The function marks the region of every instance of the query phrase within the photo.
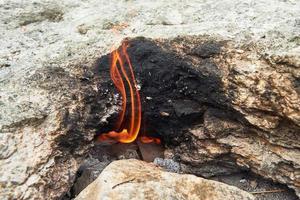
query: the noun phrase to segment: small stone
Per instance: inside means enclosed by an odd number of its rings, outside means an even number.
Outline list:
[[[155,164],[165,169],[166,171],[170,172],[179,173],[180,171],[180,164],[171,159],[155,158],[153,162]]]
[[[147,162],[153,162],[155,158],[160,157],[164,158],[163,157],[164,151],[163,147],[159,144],[153,143],[149,143],[145,144],[138,140],[137,143],[142,156],[142,159]]]
[[[166,112],[162,112],[164,111],[160,112],[160,114],[161,116],[166,117],[170,116],[170,114]]]
[[[243,52],[244,54],[244,50],[238,49],[237,48],[236,53],[242,54]]]
[[[250,181],[250,186],[254,189],[257,187],[258,183],[254,180],[252,181]]]
[[[88,31],[88,27],[84,24],[79,25],[77,28],[77,30],[80,34],[85,35]]]
[[[248,181],[246,179],[242,179],[238,182],[242,183],[246,183]]]

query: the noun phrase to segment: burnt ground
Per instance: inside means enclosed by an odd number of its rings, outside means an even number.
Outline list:
[[[219,108],[226,111],[229,118],[240,118],[229,105],[229,100],[225,97],[221,80],[223,72],[213,60],[214,56],[221,52],[222,42],[208,42],[195,46],[192,40],[189,44],[185,44],[184,39],[179,38],[172,42],[187,46],[179,50],[174,49],[174,44],[166,44],[162,43],[159,45],[154,41],[143,38],[138,38],[129,41],[128,53],[130,56],[138,82],[141,88],[142,108],[143,123],[142,130],[147,135],[158,136],[162,138],[166,145],[177,145],[181,140],[185,140],[184,131],[192,125],[201,123],[203,114],[208,107]],[[97,74],[101,77],[109,78],[109,55],[99,58],[96,67]],[[107,79],[107,82],[102,83],[102,94],[106,93],[107,90],[116,92],[112,85],[111,80]],[[105,132],[112,128],[109,123],[108,126],[100,127],[99,132]]]

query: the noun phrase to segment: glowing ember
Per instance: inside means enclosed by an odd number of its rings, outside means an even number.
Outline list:
[[[159,138],[150,137],[146,136],[141,136],[140,138],[141,142],[146,143],[153,143],[160,144],[161,142]]]
[[[111,52],[111,57],[110,76],[115,86],[120,93],[122,97],[122,109],[120,113],[115,129],[118,131],[111,131],[107,133],[101,134],[98,139],[102,141],[110,139],[116,140],[122,143],[130,143],[136,140],[137,137],[140,130],[141,122],[141,104],[140,97],[135,78],[132,65],[128,54],[127,53],[127,44],[122,43],[121,49],[117,49]],[[128,115],[131,119],[127,120],[124,119],[127,107],[127,93],[126,88],[130,89],[129,90],[130,100],[130,110]],[[160,143],[160,139],[156,138],[148,137],[144,136],[140,138],[142,142],[147,143],[155,142],[156,143]]]

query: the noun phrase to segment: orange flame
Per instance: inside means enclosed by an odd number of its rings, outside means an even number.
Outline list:
[[[109,139],[113,139],[118,141],[122,143],[130,143],[136,140],[137,137],[140,130],[141,122],[141,104],[140,97],[135,78],[132,65],[128,54],[127,53],[127,44],[122,43],[121,50],[117,49],[111,52],[111,58],[110,75],[112,80],[117,89],[120,93],[122,97],[122,109],[119,114],[119,118],[116,124],[116,131],[111,131],[107,133],[101,134],[98,139],[102,141]],[[124,80],[129,89],[131,106],[130,107],[130,117],[129,124],[125,124],[124,119],[127,107],[127,95]],[[154,139],[149,137],[143,136],[140,141],[147,143],[151,142],[160,143],[160,140],[157,138]],[[127,64],[128,68],[126,71],[126,65]]]
[[[158,138],[151,137],[147,136],[141,136],[140,139],[141,142],[146,143],[153,143],[160,144],[161,142],[162,141]]]

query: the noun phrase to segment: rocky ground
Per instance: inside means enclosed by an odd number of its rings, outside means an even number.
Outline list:
[[[188,164],[200,165],[202,158],[208,156],[209,160],[218,159],[218,155],[230,153],[236,159],[239,166],[252,168],[255,173],[287,185],[299,192],[299,131],[300,121],[299,108],[300,22],[299,1],[282,1],[278,0],[262,1],[239,1],[235,0],[215,1],[121,1],[117,0],[105,1],[88,0],[84,1],[11,1],[5,0],[0,2],[0,33],[1,37],[0,58],[0,187],[1,199],[58,199],[65,195],[74,182],[76,172],[83,159],[82,155],[90,148],[97,128],[93,120],[105,120],[107,116],[96,116],[94,107],[86,102],[94,101],[98,91],[97,84],[88,82],[95,75],[90,72],[96,59],[109,52],[113,45],[118,45],[122,38],[140,36],[155,38],[170,38],[180,35],[197,35],[202,37],[230,42],[230,48],[235,52],[228,52],[232,57],[218,62],[237,70],[228,76],[228,88],[235,90],[236,100],[231,102],[235,110],[242,114],[253,129],[247,129],[247,137],[243,137],[244,130],[236,123],[215,115],[214,109],[205,111],[203,126],[191,131],[193,145],[200,147],[206,151],[196,151],[191,154],[181,152],[187,145],[182,142],[181,147],[169,149],[166,155],[181,154],[181,160]],[[237,130],[235,134],[216,137],[218,133],[229,127],[232,130]],[[99,112],[108,113],[99,101]],[[202,173],[192,168],[187,168],[185,172]],[[208,131],[208,135],[203,136],[203,128]],[[240,84],[239,88],[229,88]],[[119,34],[114,34],[114,30],[118,30]],[[253,95],[257,95],[258,99],[253,99]]]

